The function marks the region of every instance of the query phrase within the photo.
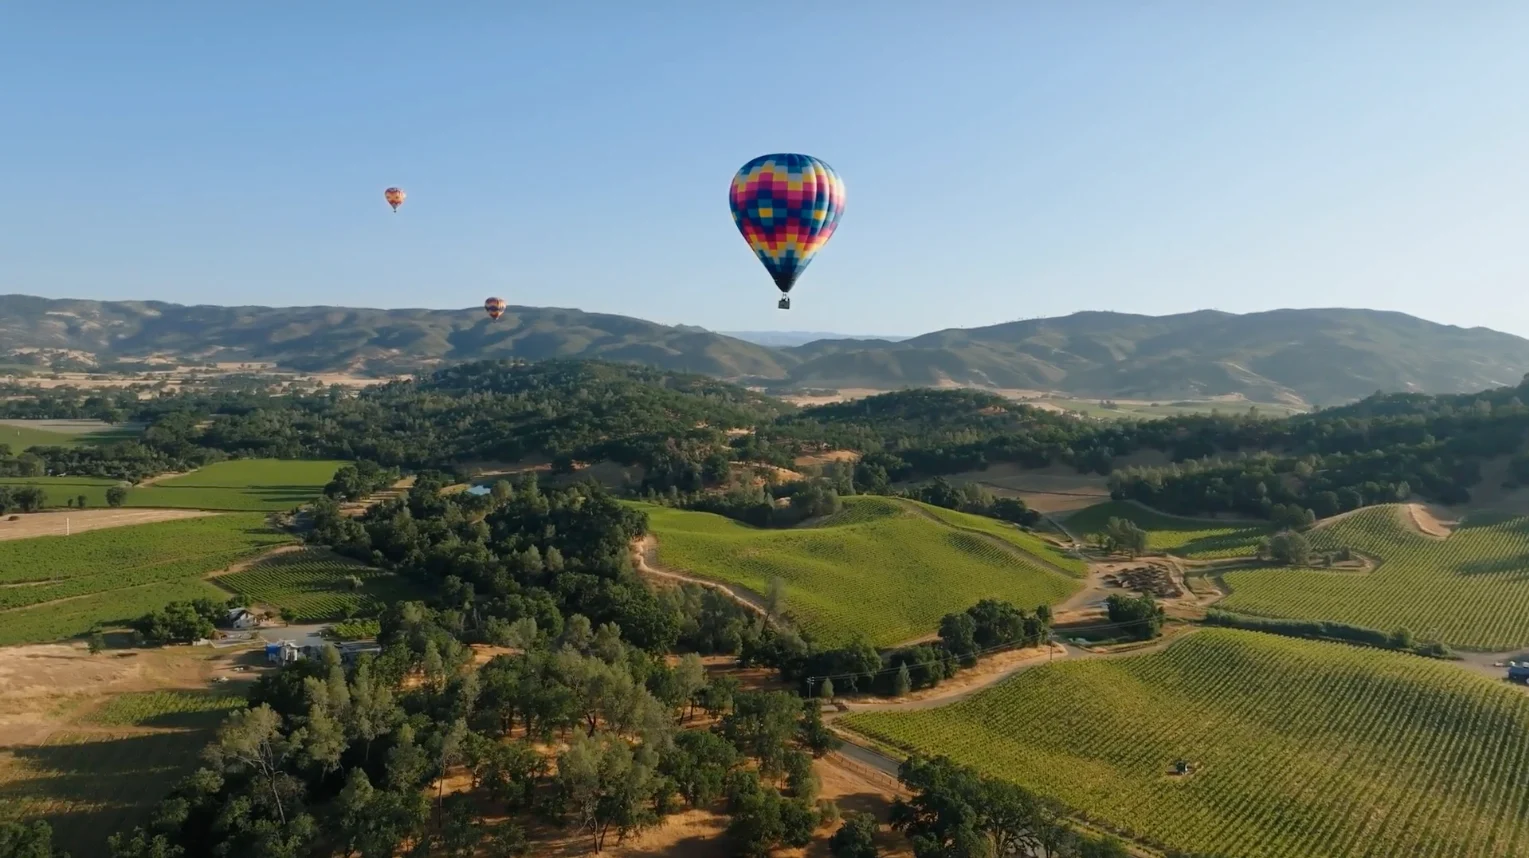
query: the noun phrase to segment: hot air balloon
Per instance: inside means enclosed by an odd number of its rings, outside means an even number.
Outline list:
[[[496,297],[490,297],[484,303],[485,310],[492,320],[498,320],[503,313],[507,305],[503,299]]]
[[[755,158],[743,166],[733,179],[730,192],[730,205],[737,227],[765,267],[783,295],[777,306],[782,309],[790,309],[789,291],[812,259],[833,234],[845,206],[845,188],[838,174],[822,160],[802,154],[771,154]]]
[[[386,200],[390,205],[395,213],[400,205],[406,200],[406,193],[401,189],[394,187],[390,187],[385,190],[384,195]]]

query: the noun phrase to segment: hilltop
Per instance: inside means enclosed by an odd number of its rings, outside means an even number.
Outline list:
[[[1479,327],[1467,329],[1433,323],[1400,313],[1359,309],[1289,309],[1239,315],[1209,310],[1164,317],[1107,312],[1082,312],[1063,317],[1019,321],[979,328],[942,330],[898,342],[858,340],[813,342],[787,351],[799,362],[790,370],[793,382],[814,386],[913,386],[955,383],[1004,389],[1059,390],[1080,396],[1154,400],[1239,395],[1253,401],[1334,405],[1381,391],[1462,392],[1517,383],[1529,366],[1529,340]]]
[[[14,364],[67,355],[81,369],[147,359],[187,363],[261,362],[300,372],[343,371],[385,376],[478,359],[594,358],[730,379],[779,391],[807,388],[886,390],[925,386],[969,386],[1036,396],[1053,393],[1090,399],[1160,401],[1219,398],[1305,407],[1343,404],[1377,392],[1460,393],[1516,383],[1529,369],[1529,340],[1492,330],[1442,325],[1399,313],[1357,309],[1293,309],[1244,314],[1204,311],[1166,316],[1089,312],[967,329],[948,329],[906,339],[827,338],[796,332],[726,334],[574,309],[511,306],[497,323],[474,308],[455,310],[179,305],[161,302],[74,300],[0,295],[0,362]]]
[[[510,306],[496,323],[476,307],[457,310],[182,305],[153,301],[99,301],[0,295],[0,341],[8,351],[45,349],[79,353],[100,362],[130,358],[168,357],[184,362],[264,362],[303,372],[344,370],[386,375],[482,358],[537,360],[561,357],[599,358],[722,377],[785,378],[783,357],[771,349],[697,328],[662,325],[634,318],[569,309]]]

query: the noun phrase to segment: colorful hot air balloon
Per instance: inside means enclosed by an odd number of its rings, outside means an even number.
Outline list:
[[[843,182],[831,167],[817,158],[799,154],[771,154],[758,157],[745,164],[734,177],[730,192],[730,203],[737,227],[763,264],[782,293],[789,293],[799,276],[832,235],[843,212],[846,198]],[[783,294],[778,305],[782,309],[790,309],[789,295]]]
[[[394,187],[390,187],[385,190],[384,195],[386,200],[390,205],[395,213],[406,198],[406,193],[401,189]]]
[[[496,297],[490,297],[484,303],[484,307],[487,313],[492,320],[498,320],[503,313],[507,305],[503,299]]]

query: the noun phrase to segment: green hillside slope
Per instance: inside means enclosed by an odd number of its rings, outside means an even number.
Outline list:
[[[1404,627],[1420,639],[1440,641],[1458,647],[1496,651],[1529,646],[1529,517],[1471,516],[1447,539],[1424,536],[1400,521],[1405,507],[1389,505],[1364,509],[1310,533],[1312,544],[1322,549],[1345,545],[1380,559],[1379,566],[1369,573],[1336,572],[1313,569],[1261,568],[1226,573],[1224,578],[1232,593],[1218,606],[1228,610],[1264,616],[1330,620],[1389,631]]]
[[[1047,793],[1114,828],[1175,848],[1246,858],[1508,856],[1529,852],[1529,825],[1520,809],[1529,803],[1529,786],[1518,764],[1529,752],[1529,696],[1445,663],[1360,648],[1225,630],[1206,630],[1178,642],[1162,653],[1040,666],[963,702],[933,710],[848,715],[839,724],[926,754],[939,754]],[[1178,758],[1194,766],[1187,777],[1170,773]]]
[[[1062,601],[1079,585],[1049,565],[1056,558],[1036,559],[974,532],[946,525],[912,507],[882,497],[846,498],[843,511],[812,526],[783,530],[755,529],[716,515],[642,504],[658,542],[658,560],[665,567],[735,584],[763,594],[776,576],[784,581],[786,608],[802,627],[823,642],[844,643],[861,634],[874,645],[885,646],[933,633],[943,614],[963,610],[985,597],[1004,599],[1026,608]]]

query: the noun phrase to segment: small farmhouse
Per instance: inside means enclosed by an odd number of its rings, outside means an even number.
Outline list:
[[[259,624],[259,619],[255,614],[246,608],[240,607],[228,610],[226,623],[232,628],[238,630],[255,629]]]

